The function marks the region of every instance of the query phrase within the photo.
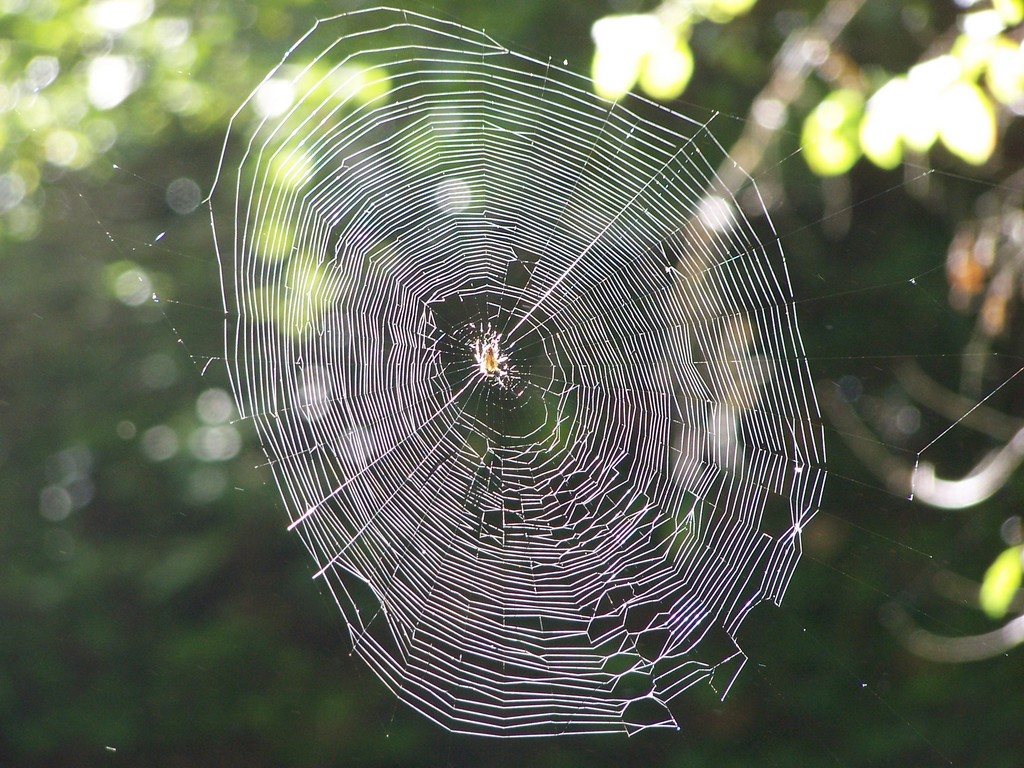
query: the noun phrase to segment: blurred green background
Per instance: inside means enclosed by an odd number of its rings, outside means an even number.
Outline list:
[[[859,441],[826,410],[831,476],[823,510],[805,536],[805,554],[782,609],[759,608],[739,638],[751,659],[724,703],[697,691],[681,732],[505,742],[448,735],[403,706],[350,654],[343,625],[299,541],[285,532],[286,517],[251,429],[233,421],[221,357],[220,293],[206,197],[231,113],[314,19],[367,5],[353,2],[154,2],[150,0],[1,0],[0,16],[0,766],[384,766],[1019,765],[1024,649],[970,664],[942,664],[915,656],[894,627],[894,615],[944,635],[961,636],[1001,626],[975,607],[976,585],[999,552],[1019,542],[1012,529],[1024,486],[1012,477],[994,498],[970,511],[938,512],[905,500],[850,449]],[[805,340],[823,400],[843,400],[873,432],[859,443],[909,463],[958,417],[916,405],[899,372],[906,363],[974,403],[1008,381],[986,404],[1013,426],[1021,413],[1021,339],[1013,310],[1022,270],[1010,270],[1024,236],[1017,220],[1021,137],[1016,118],[1024,66],[997,82],[994,68],[958,71],[981,94],[962,109],[978,116],[965,141],[948,134],[904,141],[898,158],[859,143],[865,100],[901,73],[960,44],[976,10],[1002,14],[993,36],[1017,45],[1015,3],[845,2],[762,0],[716,18],[713,3],[690,3],[693,23],[671,28],[694,65],[693,76],[672,107],[706,117],[714,109],[723,147],[744,147],[786,247]],[[444,0],[410,8],[486,30],[504,45],[588,73],[595,51],[590,27],[603,16],[654,10],[638,0],[524,0],[508,4]],[[1000,441],[957,424],[921,457],[959,475]],[[958,242],[998,239],[991,264]],[[967,40],[957,60],[978,56]],[[753,104],[777,109],[750,119]],[[772,100],[754,101],[770,82]]]

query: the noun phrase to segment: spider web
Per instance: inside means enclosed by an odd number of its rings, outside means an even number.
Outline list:
[[[822,435],[781,248],[751,179],[742,190],[728,190],[714,169],[729,159],[705,123],[635,100],[611,104],[596,97],[587,78],[507,50],[481,32],[409,12],[377,8],[320,21],[293,47],[237,112],[228,133],[212,203],[224,292],[228,369],[240,412],[255,424],[289,515],[347,623],[355,653],[406,703],[453,731],[514,736],[678,727],[680,693],[703,681],[724,697],[746,658],[735,639],[742,622],[760,602],[780,603],[799,558],[801,530],[818,509],[825,475]]]

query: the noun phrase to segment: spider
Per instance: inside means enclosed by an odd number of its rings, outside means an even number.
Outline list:
[[[501,353],[500,345],[500,334],[492,332],[489,326],[485,332],[481,325],[480,336],[470,345],[474,353],[474,359],[478,366],[479,373],[483,376],[501,383],[508,374],[508,356]]]

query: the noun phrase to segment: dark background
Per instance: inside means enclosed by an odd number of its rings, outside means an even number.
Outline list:
[[[897,606],[929,630],[956,637],[997,627],[972,605],[970,588],[947,600],[940,594],[953,573],[977,581],[1003,546],[999,526],[1019,508],[1023,484],[1015,477],[989,502],[970,511],[938,512],[895,495],[850,452],[843,430],[825,416],[831,472],[822,512],[805,534],[805,552],[782,609],[759,607],[739,637],[751,660],[724,703],[696,689],[681,732],[503,742],[450,735],[405,708],[349,652],[349,642],[330,596],[321,593],[299,539],[289,536],[268,468],[248,424],[225,425],[215,409],[227,380],[221,363],[220,297],[207,208],[199,203],[212,183],[228,118],[312,20],[362,4],[305,2],[93,3],[24,0],[0,12],[0,174],[16,171],[22,187],[0,186],[0,713],[0,766],[520,765],[1019,765],[1022,653],[969,664],[943,664],[919,658],[888,628]],[[985,405],[1020,416],[1020,338],[1013,327],[977,346],[976,315],[951,308],[945,265],[950,241],[978,202],[1016,168],[1017,128],[1006,118],[997,156],[981,170],[938,151],[892,172],[862,162],[840,179],[818,180],[800,157],[800,123],[829,86],[812,73],[754,175],[777,192],[772,213],[787,252],[805,341],[822,398],[844,384],[860,387],[865,422],[887,425],[910,400],[893,371],[908,360],[974,403],[1010,379]],[[675,109],[703,114],[720,109],[717,136],[728,149],[744,130],[751,101],[768,81],[786,39],[825,7],[818,0],[764,1],[728,26],[705,23],[693,31],[697,75]],[[412,8],[484,29],[508,46],[586,72],[592,53],[590,24],[607,13],[651,6],[594,1],[486,3],[451,0]],[[840,37],[842,51],[869,71],[903,72],[956,27],[953,2],[867,2]],[[922,456],[950,475],[963,473],[995,443],[957,424]],[[910,462],[955,420],[920,409],[917,430],[877,434],[874,445]],[[91,61],[119,55],[134,69],[132,94],[106,109],[88,89]],[[39,56],[57,59],[60,74],[34,94],[45,74]],[[972,384],[965,364],[979,358],[984,374]],[[104,9],[137,23],[104,22]]]

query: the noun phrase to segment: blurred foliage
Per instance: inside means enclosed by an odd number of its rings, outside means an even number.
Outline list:
[[[198,134],[220,130],[232,107],[217,96],[216,87],[243,69],[237,65],[245,53],[228,44],[235,36],[239,20],[229,13],[199,16],[191,3],[163,4],[157,13],[151,0],[111,0],[95,3],[32,1],[10,3],[0,21],[0,111],[4,116],[0,143],[0,167],[5,168],[3,198],[0,203],[5,234],[26,241],[40,233],[45,203],[44,182],[52,182],[69,171],[88,169],[102,178],[110,176],[110,163],[99,160],[116,146],[122,149],[150,145],[175,133]]]
[[[1005,616],[1022,583],[1022,555],[1024,555],[1024,549],[1019,545],[1004,550],[995,560],[985,574],[980,591],[980,603],[985,612],[994,619],[1000,619]]]
[[[898,167],[907,151],[922,156],[940,141],[948,151],[968,163],[980,166],[989,160],[996,148],[999,124],[1024,109],[1024,54],[1015,30],[1024,15],[1024,0],[1001,0],[988,8],[966,10],[957,21],[963,31],[952,37],[941,54],[932,53],[903,74],[890,75],[876,64],[845,59],[842,67],[833,67],[828,77],[836,87],[805,117],[801,142],[807,164],[820,176],[847,174],[862,155],[885,170]],[[668,0],[644,14],[615,14],[602,17],[592,26],[595,45],[592,74],[597,92],[608,99],[618,99],[636,87],[652,98],[671,102],[685,91],[695,70],[691,39],[694,26],[704,21],[727,23],[751,10],[755,0]]]
[[[988,162],[997,148],[998,134],[1024,107],[1024,55],[1016,28],[1024,15],[1024,4],[1018,0],[1006,0],[988,8],[968,8],[957,18],[959,33],[940,43],[905,73],[890,75],[880,68],[850,60],[831,78],[839,88],[831,92],[806,118],[801,141],[811,170],[822,176],[846,174],[862,154],[882,169],[899,167],[907,153],[919,158],[939,142],[953,155],[970,164],[979,166]]]
[[[351,657],[330,596],[318,594],[306,559],[289,536],[254,435],[234,420],[224,371],[219,276],[203,199],[211,187],[228,120],[244,98],[313,20],[364,5],[352,1],[0,0],[0,547],[0,657],[0,765],[508,765],[573,765],[936,764],[1014,765],[1022,674],[1017,656],[966,669],[935,668],[911,657],[878,626],[879,604],[939,560],[986,577],[980,600],[993,617],[1012,608],[1019,571],[1019,540],[995,560],[991,515],[963,523],[893,514],[892,499],[855,479],[806,532],[806,555],[782,611],[750,621],[743,640],[752,662],[726,702],[697,700],[683,734],[506,744],[451,737],[409,713]],[[968,319],[948,310],[947,293],[988,320],[981,337],[1018,359],[1011,298],[1019,291],[1019,185],[1008,183],[1020,165],[1014,131],[1024,89],[1019,0],[967,4],[874,0],[803,95],[775,116],[779,146],[766,148],[769,169],[759,178],[786,244],[797,294],[833,298],[800,306],[805,338],[822,378],[862,386],[854,399],[879,424],[880,441],[903,448],[910,437],[893,426],[908,404],[885,383],[874,358],[855,370],[858,355],[918,352],[945,365],[973,336]],[[656,98],[685,97],[728,116],[745,115],[791,32],[809,23],[824,5],[819,0],[649,3],[532,0],[503,4],[447,0],[425,10],[487,31],[505,44],[592,71],[604,96],[613,99],[637,85]],[[958,171],[997,180],[987,193],[951,174],[942,193],[889,195],[900,183],[878,169],[920,163],[929,152]],[[822,214],[842,182],[864,200],[844,229]],[[972,607],[945,622],[966,630],[990,627]],[[713,125],[727,148],[747,123],[730,117]],[[838,443],[832,455],[839,478],[859,475]],[[979,714],[971,729],[947,727],[966,710]],[[936,268],[949,245],[949,274]]]
[[[706,21],[724,24],[749,11],[757,0],[667,0],[650,12],[639,14],[615,14],[603,17],[594,23],[592,30],[595,47],[591,68],[591,74],[596,92],[609,100],[619,99],[638,85],[644,93],[652,98],[669,101],[682,95],[694,72],[694,59],[690,41],[694,25]]]

